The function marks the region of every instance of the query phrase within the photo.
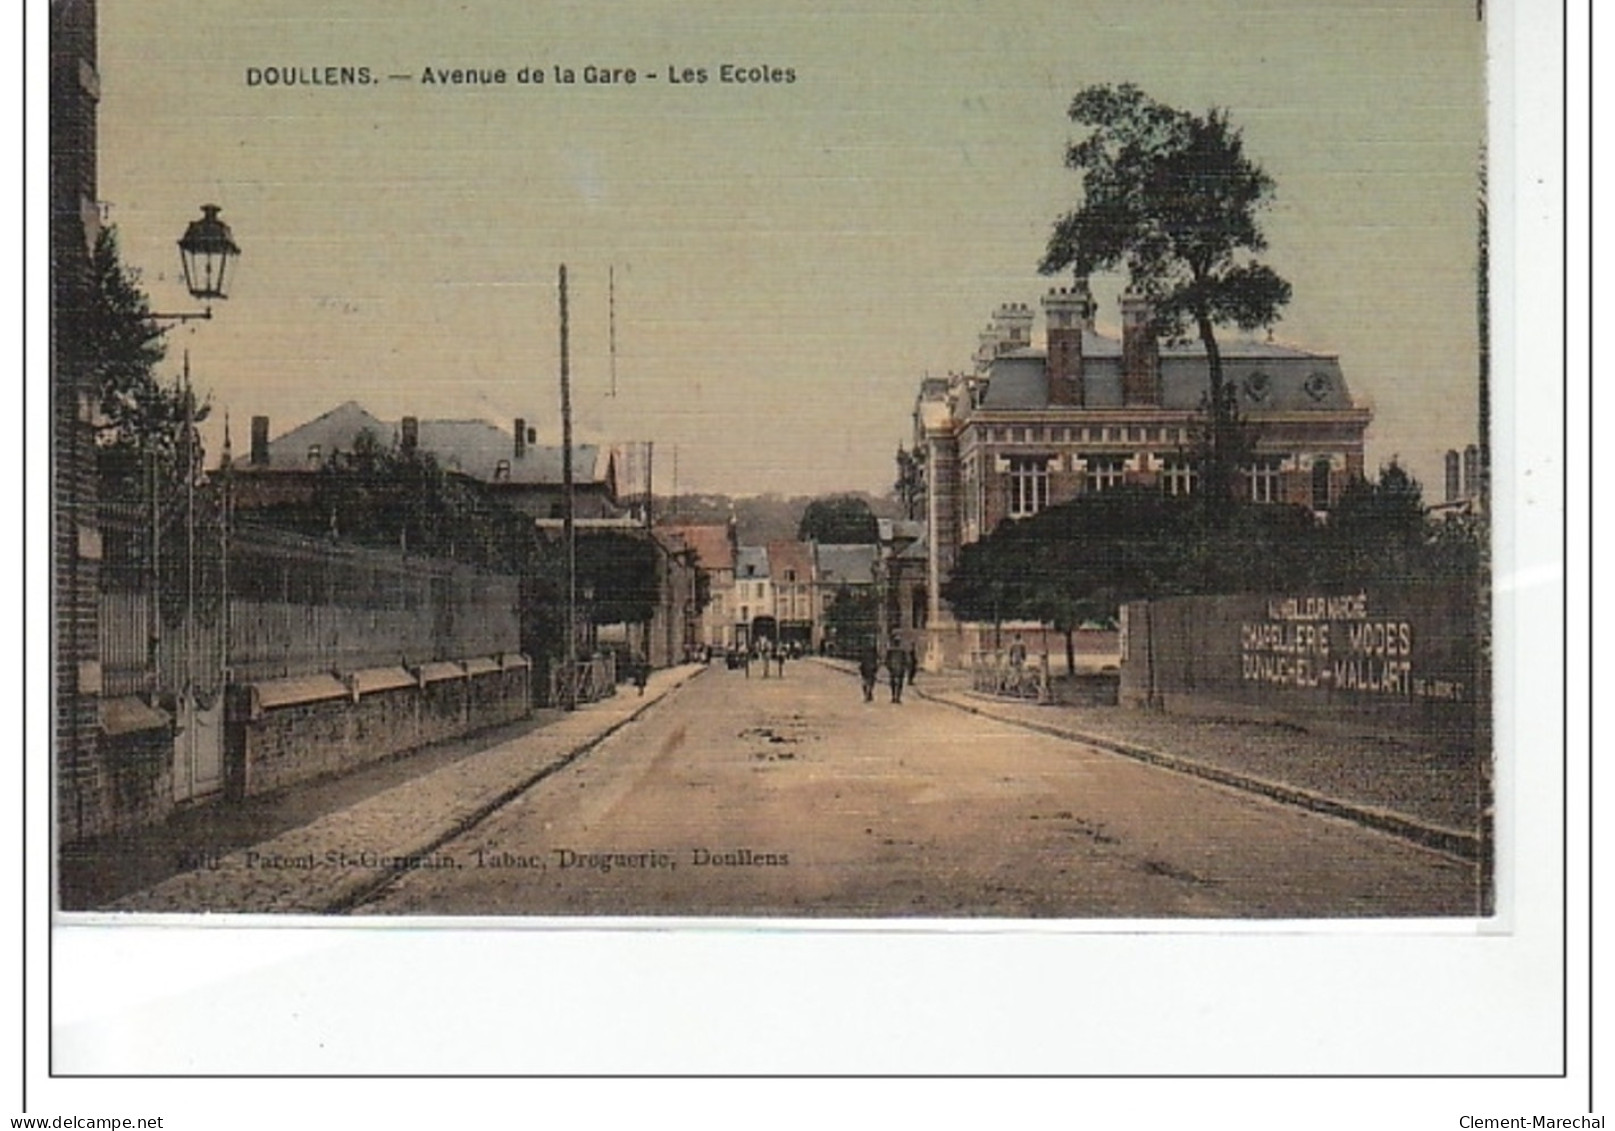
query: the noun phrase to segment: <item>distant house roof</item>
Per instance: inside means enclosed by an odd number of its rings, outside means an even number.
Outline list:
[[[522,455],[516,456],[514,435],[485,420],[421,419],[418,423],[417,443],[420,450],[431,454],[440,466],[489,483],[558,486],[563,482],[563,448],[556,446],[524,445]],[[273,470],[306,470],[314,463],[314,454],[322,464],[333,452],[351,452],[360,434],[367,431],[385,448],[393,449],[402,441],[402,421],[385,422],[351,400],[275,438],[268,445],[268,467]],[[604,485],[615,490],[615,467],[609,447],[585,444],[573,446],[573,479],[578,485]]]
[[[768,542],[767,552],[771,574],[777,580],[787,579],[789,575],[794,575],[795,582],[802,583],[810,581],[813,576],[813,561],[812,548],[808,543],[790,540]]]
[[[816,579],[822,584],[831,585],[850,584],[871,584],[874,580],[874,568],[877,557],[877,547],[869,544],[818,544],[815,549],[816,563]]]
[[[769,577],[769,560],[766,548],[755,546],[741,546],[738,550],[735,566],[735,579],[765,579]]]
[[[909,541],[923,537],[927,524],[919,520],[881,518],[877,520],[878,536],[882,543],[889,543],[901,541]]]
[[[900,561],[927,561],[929,556],[928,543],[928,538],[922,523],[922,534],[895,555],[896,559]]]
[[[697,524],[693,525],[670,525],[663,528],[668,532],[683,539],[697,554],[700,566],[709,571],[733,570],[735,564],[734,553],[728,526],[720,524]]]

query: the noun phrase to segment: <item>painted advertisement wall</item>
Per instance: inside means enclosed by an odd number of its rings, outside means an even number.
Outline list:
[[[1191,706],[1217,704],[1247,708],[1264,715],[1322,717],[1447,733],[1460,742],[1473,734],[1477,704],[1477,602],[1472,588],[1452,583],[1339,593],[1291,593],[1177,598],[1130,604],[1123,609],[1121,698],[1124,703]]]

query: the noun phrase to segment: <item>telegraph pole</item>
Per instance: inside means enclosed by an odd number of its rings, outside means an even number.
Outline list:
[[[576,708],[577,649],[576,644],[576,556],[573,487],[572,429],[570,395],[568,319],[566,266],[562,264],[559,269],[560,381],[562,425],[563,530],[566,593],[563,707],[569,711]]]

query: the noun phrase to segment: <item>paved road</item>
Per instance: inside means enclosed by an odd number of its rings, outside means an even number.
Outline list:
[[[1355,826],[931,702],[862,702],[856,680],[815,662],[791,664],[783,681],[716,668],[441,850],[452,865],[404,874],[356,914],[1125,917],[1300,917],[1475,914],[1475,870],[1470,864]]]

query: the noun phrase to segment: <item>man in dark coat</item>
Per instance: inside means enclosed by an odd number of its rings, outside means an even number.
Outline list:
[[[880,664],[878,655],[874,646],[870,645],[864,649],[859,662],[859,669],[862,685],[863,695],[866,702],[872,701],[874,688],[878,674]]]
[[[908,676],[908,661],[909,653],[898,643],[894,641],[887,651],[885,661],[891,694],[891,702],[895,704],[900,703],[904,684]]]

